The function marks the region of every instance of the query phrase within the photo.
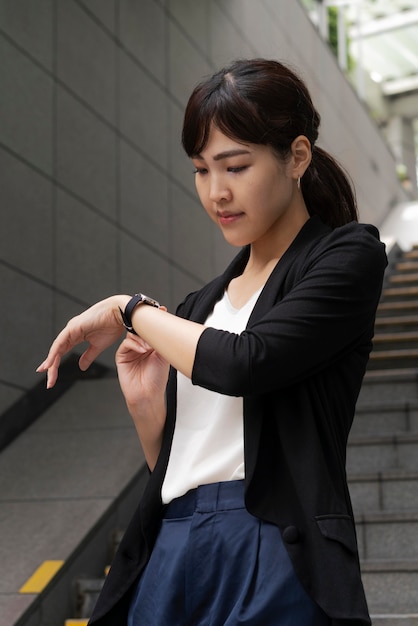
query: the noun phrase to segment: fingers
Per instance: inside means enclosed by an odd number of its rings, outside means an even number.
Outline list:
[[[39,373],[47,372],[47,389],[52,388],[55,384],[58,376],[58,372],[61,359],[60,356],[51,357],[53,356],[48,355],[47,359],[35,370]]]
[[[153,351],[152,347],[139,336],[127,333],[126,337],[120,345],[117,351],[117,354],[121,354],[132,351],[141,354],[145,354],[149,352]]]
[[[102,351],[103,350],[90,345],[87,349],[81,356],[79,360],[79,367],[81,371],[86,371]]]
[[[53,387],[57,381],[58,375],[59,366],[61,361],[61,357],[57,356],[54,360],[53,364],[52,365],[48,370],[47,379],[47,389],[49,389]]]
[[[64,329],[56,338],[52,344],[46,358],[36,370],[39,373],[47,372],[47,389],[52,388],[55,384],[58,377],[58,372],[62,356],[64,356],[70,349],[68,345],[68,340]]]

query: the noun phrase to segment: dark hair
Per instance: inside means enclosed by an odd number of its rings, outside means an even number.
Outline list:
[[[358,219],[355,194],[347,175],[335,159],[324,150],[316,146],[320,116],[314,107],[309,92],[303,81],[287,67],[278,61],[261,59],[238,60],[195,87],[186,107],[182,136],[182,144],[189,158],[200,154],[207,144],[212,123],[226,135],[236,140],[251,143],[269,145],[283,160],[289,156],[292,142],[299,135],[305,135],[311,143],[312,160],[301,181],[301,187],[306,205],[310,215],[317,214],[333,228]]]

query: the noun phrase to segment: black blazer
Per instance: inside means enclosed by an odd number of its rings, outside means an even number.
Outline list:
[[[239,335],[209,328],[204,331],[199,341],[192,376],[193,383],[224,394],[244,397],[244,450],[246,473],[246,506],[251,513],[278,526],[299,578],[307,591],[338,626],[349,620],[351,624],[370,624],[360,573],[355,528],[345,472],[346,446],[357,400],[372,344],[375,314],[381,291],[386,256],[375,227],[354,222],[332,230],[314,216],[306,223],[273,271],[260,295],[244,332]],[[90,622],[102,626],[122,626],[125,622],[132,590],[148,559],[158,531],[163,508],[160,493],[168,461],[175,423],[176,401],[176,372],[171,370],[167,389],[167,419],[161,452],[142,499],[121,543]],[[243,248],[224,273],[199,291],[189,295],[179,308],[177,315],[199,322],[204,321],[232,278],[242,273],[249,256],[249,248]]]

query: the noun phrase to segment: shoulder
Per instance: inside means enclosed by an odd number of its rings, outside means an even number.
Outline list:
[[[362,275],[369,266],[374,270],[370,279],[375,282],[381,279],[387,262],[384,245],[380,242],[378,230],[372,225],[359,223],[355,221],[333,229],[323,223],[318,216],[313,216],[304,226],[278,265],[277,271],[286,275],[285,282],[285,291],[287,291],[300,281],[309,277],[320,277],[328,282],[332,276],[346,277],[350,274],[351,279],[356,280]]]
[[[387,260],[385,246],[380,240],[378,228],[371,224],[359,223],[354,221],[339,227],[335,228],[317,241],[311,252],[311,257],[318,258],[325,254],[331,254],[352,260],[356,258],[365,260],[372,259],[386,268]]]
[[[354,289],[373,292],[378,291],[381,287],[387,262],[384,243],[380,242],[378,230],[375,226],[368,224],[362,224],[354,221],[340,227],[322,229],[304,241],[295,260],[291,265],[286,280],[286,288],[287,292],[297,285],[301,287],[306,285],[306,281],[329,288],[333,285],[339,288]]]
[[[384,244],[380,240],[379,231],[375,225],[353,221],[336,228],[331,231],[331,234],[336,238],[345,238],[353,240],[366,240],[374,244],[378,248],[384,248]]]

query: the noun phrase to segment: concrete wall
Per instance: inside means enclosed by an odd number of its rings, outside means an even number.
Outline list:
[[[34,372],[51,340],[68,318],[93,302],[115,292],[146,291],[172,308],[187,292],[198,287],[221,270],[232,254],[198,205],[194,190],[192,169],[181,150],[179,140],[183,108],[193,85],[204,76],[235,57],[266,56],[285,60],[298,68],[307,82],[324,120],[321,144],[345,164],[356,183],[362,219],[379,224],[393,203],[401,199],[392,156],[358,99],[340,73],[332,54],[319,38],[298,0],[45,0],[0,0],[0,283],[3,296],[0,311],[0,415],[40,379]],[[110,352],[102,361],[111,363],[114,356]]]

